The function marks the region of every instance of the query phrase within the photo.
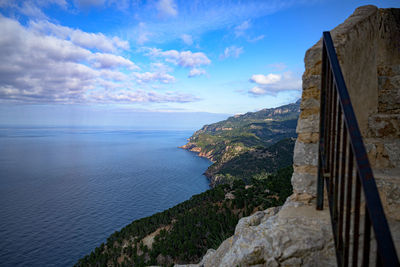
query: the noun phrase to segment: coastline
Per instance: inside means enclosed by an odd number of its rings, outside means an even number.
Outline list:
[[[177,147],[183,149],[196,153],[199,157],[207,158],[213,163],[215,163],[216,162],[214,158],[212,156],[213,150],[211,150],[207,152],[202,151],[201,147],[198,147],[196,144],[192,143],[189,141],[188,143],[182,146]]]

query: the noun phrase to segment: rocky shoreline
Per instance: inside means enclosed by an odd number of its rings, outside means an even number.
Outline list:
[[[202,175],[206,176],[210,183],[209,184],[210,187],[213,188],[217,185],[221,183],[221,181],[219,181],[218,177],[216,177],[210,173],[210,167],[214,165],[216,161],[212,155],[214,151],[212,150],[211,150],[207,152],[202,151],[202,149],[195,144],[189,141],[188,143],[184,145],[179,147],[180,148],[196,153],[199,157],[207,158],[209,160],[213,163]]]
[[[212,153],[213,155],[213,150],[211,150],[207,152],[202,151],[201,147],[198,147],[196,144],[192,143],[189,141],[188,143],[184,145],[179,147],[180,148],[191,151],[192,152],[196,152],[199,157],[203,157],[208,159],[212,162],[214,163],[217,161],[213,158]]]

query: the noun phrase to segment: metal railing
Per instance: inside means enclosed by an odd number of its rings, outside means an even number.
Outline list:
[[[382,206],[379,195],[358,125],[337,57],[330,33],[324,31],[323,36],[320,117],[320,129],[317,194],[317,209],[322,210],[324,198],[324,179],[326,185],[338,266],[360,266],[369,266],[370,261],[375,261],[376,266],[399,266],[399,262],[388,224]],[[360,221],[364,217],[364,224],[360,226]],[[372,253],[376,248],[376,254]]]

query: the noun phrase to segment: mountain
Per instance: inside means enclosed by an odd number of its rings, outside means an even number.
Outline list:
[[[213,163],[204,174],[210,179],[211,186],[229,181],[236,178],[247,180],[249,171],[253,173],[252,168],[257,168],[261,171],[272,173],[282,167],[292,164],[294,141],[297,122],[300,111],[300,99],[297,102],[275,108],[265,109],[255,112],[249,112],[245,114],[232,116],[223,121],[204,126],[193,134],[188,140],[188,143],[181,147],[197,153],[203,157],[209,158]],[[251,165],[242,163],[252,158]],[[238,170],[242,168],[248,169],[246,170]]]

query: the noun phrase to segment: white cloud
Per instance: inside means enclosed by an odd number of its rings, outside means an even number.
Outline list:
[[[150,40],[149,38],[152,36],[152,33],[147,30],[147,26],[146,23],[142,22],[140,22],[135,32],[136,34],[136,42],[140,45],[142,45]]]
[[[225,48],[224,53],[220,55],[220,59],[225,59],[230,57],[234,58],[238,58],[240,54],[244,53],[243,52],[243,48],[241,47],[232,46]]]
[[[40,21],[38,22],[30,22],[29,27],[41,34],[46,35],[51,35],[62,39],[66,39],[79,46],[90,49],[96,49],[100,51],[109,52],[114,52],[119,49],[128,50],[129,48],[129,43],[115,36],[110,38],[101,33],[92,33],[84,32],[78,29],[74,29],[67,27],[59,25],[54,24],[47,21]]]
[[[153,72],[135,73],[135,75],[138,83],[147,83],[158,82],[166,84],[173,83],[175,82],[175,77],[167,73],[173,70],[168,66],[160,62],[150,63],[150,68]]]
[[[125,50],[129,50],[129,43],[118,38],[119,37],[108,38],[101,33],[88,33],[78,30],[73,30],[70,35],[71,41],[76,44],[88,48],[96,48],[102,51],[114,51],[118,48],[121,48]]]
[[[169,74],[161,72],[152,72],[154,73],[148,72],[144,72],[146,73],[136,73],[135,76],[137,77],[137,81],[141,83],[146,82],[153,82],[157,81],[166,84],[175,82],[175,77]]]
[[[29,17],[32,17],[42,19],[48,19],[47,17],[38,6],[31,2],[26,1],[21,4],[23,5],[19,7],[19,11],[23,14]]]
[[[203,75],[207,74],[205,73],[207,72],[203,69],[194,68],[190,70],[188,77],[193,77]]]
[[[281,81],[282,75],[276,74],[271,74],[273,73],[266,75],[259,74],[253,75],[252,76],[250,80],[251,81],[261,85],[267,85],[276,83],[280,81]]]
[[[248,30],[251,26],[251,24],[249,20],[247,20],[245,21],[239,25],[234,28],[234,32],[236,37],[239,37],[244,35],[247,29]]]
[[[158,62],[154,62],[150,64],[150,69],[155,72],[159,72],[163,73],[172,72],[173,70],[172,68],[163,63]]]
[[[171,102],[184,103],[198,101],[198,98],[190,94],[185,94],[173,92],[167,92],[163,94],[153,91],[148,92],[143,90],[130,91],[126,91],[120,90],[121,91],[107,92],[104,94],[91,93],[90,97],[93,101],[101,103],[108,103],[110,100],[114,102],[127,103],[142,103],[153,102],[160,103]]]
[[[151,34],[147,32],[144,32],[140,33],[137,39],[137,43],[140,45],[141,45],[149,41],[149,37]]]
[[[104,53],[89,50],[76,44],[66,36],[61,34],[66,28],[57,28],[59,33],[50,32],[47,35],[43,32],[38,31],[32,27],[25,27],[15,20],[0,16],[0,57],[2,61],[0,65],[0,102],[42,103],[108,103],[119,102],[123,103],[144,102],[184,102],[197,101],[195,96],[177,92],[161,93],[145,91],[137,85],[146,79],[150,82],[155,81],[166,83],[174,81],[174,77],[160,70],[155,74],[144,73],[138,74],[131,71],[139,69],[132,61],[118,54]],[[160,69],[163,65],[153,65]]]
[[[47,0],[49,1],[41,0],[18,1],[8,0],[0,0],[0,7],[6,9],[12,10],[12,13],[16,11],[16,12],[26,16],[30,18],[41,19],[48,19],[42,10],[42,8],[47,7],[51,5],[56,5],[66,10],[68,3],[64,0]]]
[[[267,93],[267,90],[265,88],[261,88],[261,87],[256,86],[254,87],[249,91],[251,94],[258,95],[263,95]]]
[[[186,44],[188,45],[192,45],[193,44],[193,40],[191,35],[186,34],[182,34],[181,37],[182,41]]]
[[[96,53],[92,56],[92,60],[94,61],[94,67],[99,68],[109,68],[122,67],[126,67],[131,70],[136,70],[140,68],[130,60],[118,55],[109,54],[101,53]]]
[[[252,35],[247,33],[248,31],[252,26],[250,20],[247,20],[242,23],[234,28],[234,33],[237,38],[242,37],[243,37],[249,42],[253,43],[261,40],[264,39],[265,36],[263,35],[259,35],[255,37],[249,37]]]
[[[278,92],[296,90],[301,90],[301,81],[300,77],[294,76],[292,72],[285,72],[281,74],[275,74],[271,73],[266,75],[261,74],[251,75],[250,82],[256,83],[256,86],[249,90],[249,93],[258,96],[268,94],[276,95]]]
[[[156,8],[157,10],[161,16],[170,17],[174,17],[178,14],[177,7],[173,0],[159,0],[156,4]]]
[[[265,36],[264,35],[260,35],[258,36],[257,36],[253,38],[249,38],[246,40],[253,43],[254,42],[255,42],[259,41],[263,39],[264,39]]]
[[[153,48],[148,48],[144,50],[147,51],[147,55],[155,57],[159,57],[164,58],[165,61],[172,63],[179,66],[188,68],[192,68],[204,65],[210,65],[211,61],[204,53],[200,52],[196,52],[194,53],[190,51],[185,51],[179,52],[175,50],[162,51],[161,49]]]

